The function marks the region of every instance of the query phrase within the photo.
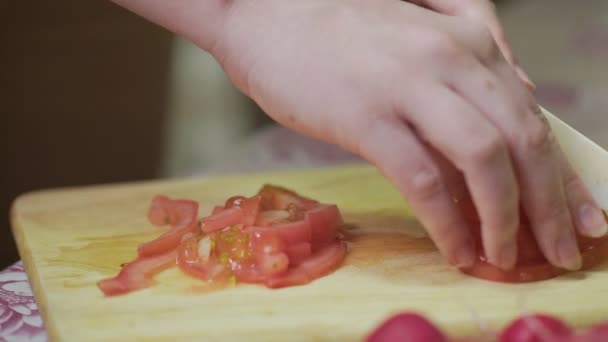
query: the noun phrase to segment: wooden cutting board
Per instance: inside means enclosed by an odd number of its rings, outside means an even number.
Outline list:
[[[479,280],[460,274],[445,263],[393,187],[374,169],[367,166],[350,166],[338,168],[200,179],[188,179],[43,191],[24,195],[17,200],[12,211],[13,230],[47,328],[54,341],[358,341],[390,314],[405,310],[418,310],[452,333],[478,333],[480,323],[497,329],[515,316],[527,311],[541,311],[553,313],[577,325],[584,325],[608,318],[608,265],[544,282],[522,285],[505,285]],[[344,266],[331,275],[305,286],[273,290],[247,284],[210,293],[199,281],[188,278],[174,268],[158,275],[158,286],[121,297],[103,298],[95,283],[100,279],[115,274],[122,263],[133,259],[138,244],[159,235],[164,230],[153,227],[147,222],[146,212],[152,196],[158,193],[200,201],[203,214],[234,194],[252,195],[266,182],[285,186],[322,201],[339,204],[347,223],[354,225],[352,247]]]

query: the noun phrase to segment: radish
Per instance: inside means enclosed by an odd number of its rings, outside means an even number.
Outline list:
[[[542,314],[535,314],[523,316],[515,320],[503,330],[498,339],[499,342],[553,342],[570,341],[574,331],[567,325],[556,317]]]
[[[580,332],[569,341],[567,342],[603,342],[608,341],[608,322],[604,322],[595,325],[591,327]]]
[[[402,313],[391,317],[376,329],[367,337],[366,342],[446,342],[448,341],[445,335],[427,319],[420,315],[415,313]]]

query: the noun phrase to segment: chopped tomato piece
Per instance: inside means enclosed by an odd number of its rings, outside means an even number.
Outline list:
[[[310,243],[311,239],[311,228],[307,221],[301,220],[301,221],[279,224],[268,227],[251,227],[247,229],[254,234],[263,235],[267,238],[270,236],[275,236],[281,240],[284,244],[284,247],[301,243]]]
[[[211,238],[200,235],[190,237],[179,246],[177,256],[177,263],[179,268],[187,274],[194,277],[207,280],[214,279],[227,279],[228,275],[228,270],[226,266],[220,264],[214,260],[213,255],[214,246],[212,241],[208,241],[211,244],[208,255],[200,255],[200,243],[205,239],[209,240]]]
[[[279,287],[304,284],[334,271],[344,259],[347,246],[341,241],[342,235],[338,232],[343,221],[336,205],[323,204],[281,187],[265,185],[256,195],[249,197],[239,195],[228,198],[223,205],[214,207],[210,215],[202,218],[197,225],[198,202],[186,200],[173,200],[160,194],[154,198],[148,212],[149,221],[155,225],[170,225],[172,229],[155,240],[142,244],[138,249],[139,258],[125,267],[116,277],[99,282],[105,294],[123,293],[151,285],[153,281],[148,275],[176,263],[180,270],[193,277],[213,282],[233,281],[264,284],[268,287]]]
[[[172,200],[164,196],[157,196],[152,202],[149,211],[149,220],[154,224],[160,225],[163,224],[171,224],[171,230],[153,240],[143,244],[138,247],[138,255],[142,257],[157,255],[173,250],[178,246],[185,234],[195,232],[197,228],[198,202],[189,200]]]
[[[224,210],[226,208],[223,206],[215,206],[212,210],[211,216],[212,215],[214,215]]]
[[[242,209],[242,223],[246,225],[252,225],[256,222],[256,218],[259,211],[262,198],[260,195],[257,195],[252,197],[248,198],[241,196],[235,196],[226,201],[225,209],[228,209],[236,207]]]
[[[149,257],[139,257],[124,266],[118,274],[114,277],[105,279],[98,282],[98,286],[106,296],[112,296],[124,294],[133,291],[149,287],[155,284],[152,276],[176,264],[176,253],[172,251],[165,254]]]
[[[289,260],[286,254],[281,252],[277,253],[272,253],[261,255],[259,255],[256,257],[261,273],[267,276],[271,276],[275,275],[280,274],[286,271],[289,265]]]
[[[283,252],[287,246],[281,237],[278,230],[270,228],[256,227],[250,227],[246,229],[250,235],[251,241],[251,245],[250,245],[252,253],[257,254],[265,254]]]
[[[302,196],[291,190],[278,186],[266,184],[260,190],[258,194],[262,196],[262,210],[276,209],[285,210],[292,204],[300,208],[309,209],[319,204],[319,202]]]
[[[298,266],[290,269],[283,275],[272,277],[266,281],[266,285],[271,288],[276,288],[288,286],[303,285],[332,272],[341,264],[345,257],[347,249],[345,243],[341,241],[335,241],[322,249],[303,262]]]
[[[292,266],[296,266],[300,264],[308,258],[312,253],[312,249],[310,243],[304,242],[296,244],[290,246],[286,248],[286,253],[289,258],[289,264]]]
[[[263,227],[291,221],[290,220],[290,212],[286,210],[268,210],[259,212],[255,222],[255,225]]]
[[[311,242],[313,251],[318,250],[335,239],[339,227],[343,222],[339,211],[336,205],[323,205],[306,212],[305,218],[311,228]]]
[[[233,208],[226,209],[219,212],[210,216],[206,217],[201,220],[201,228],[203,232],[208,233],[221,230],[234,225],[242,223],[243,215],[241,208],[237,207],[231,207]]]

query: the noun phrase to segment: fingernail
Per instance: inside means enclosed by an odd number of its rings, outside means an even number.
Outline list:
[[[564,268],[568,270],[574,271],[580,269],[582,262],[580,253],[577,245],[573,235],[571,234],[564,234],[558,239],[557,244],[557,254],[560,265]]]
[[[473,266],[476,260],[476,254],[472,242],[469,241],[461,246],[455,253],[455,266],[459,268],[465,268]]]
[[[608,224],[605,220],[603,213],[598,209],[588,204],[584,204],[584,205],[580,207],[578,215],[580,225],[584,235],[595,238],[600,237],[604,235],[608,232]]]

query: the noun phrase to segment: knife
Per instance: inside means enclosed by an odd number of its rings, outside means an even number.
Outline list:
[[[548,120],[555,136],[570,163],[577,172],[600,207],[604,210],[608,210],[608,152],[591,140],[552,114],[544,108],[540,107],[542,112]]]

